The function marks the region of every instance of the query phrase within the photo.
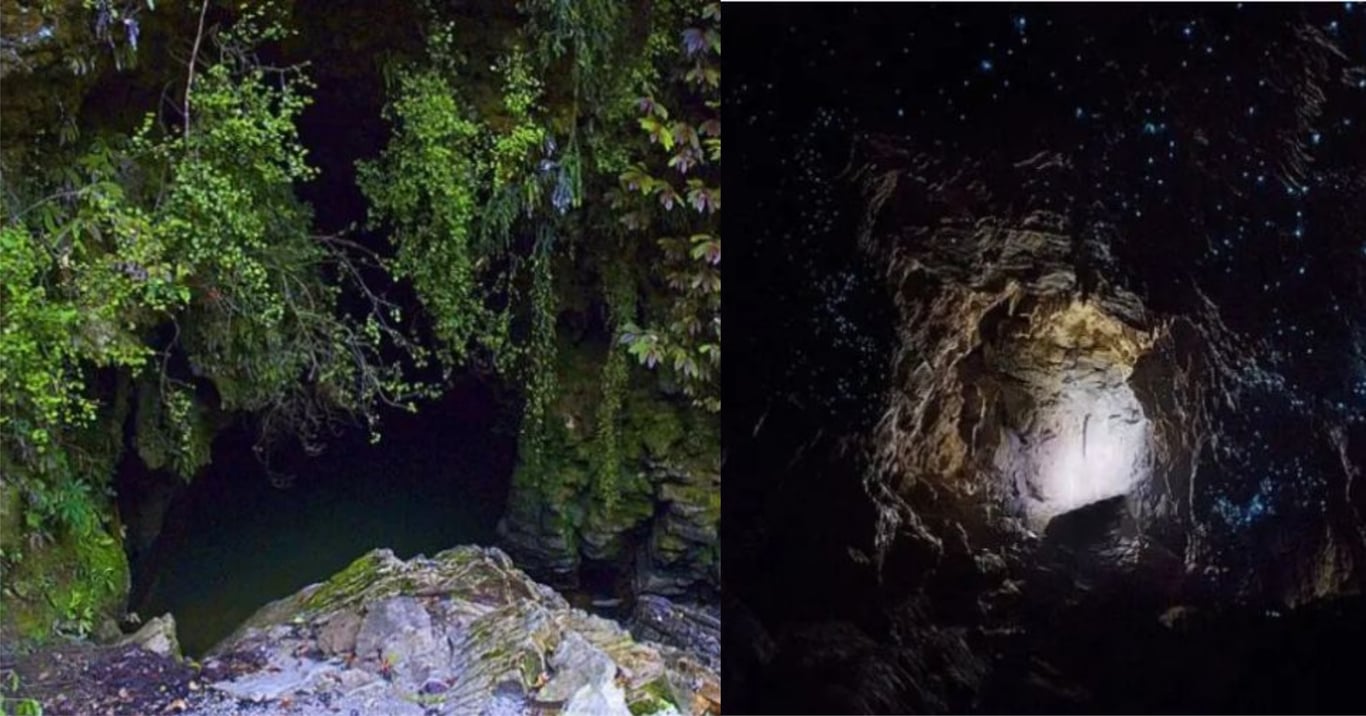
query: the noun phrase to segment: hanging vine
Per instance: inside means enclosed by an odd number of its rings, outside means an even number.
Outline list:
[[[594,485],[599,500],[610,510],[616,504],[618,497],[617,489],[621,464],[621,447],[619,443],[618,426],[623,398],[628,379],[628,366],[625,353],[614,348],[619,343],[623,328],[633,321],[636,308],[636,290],[626,262],[603,261],[608,325],[612,333],[612,340],[603,366],[600,380],[601,396],[596,418],[596,448],[594,452],[597,460]]]
[[[558,299],[552,265],[600,278],[592,304],[604,314],[610,348],[600,369],[602,400],[591,419],[595,446],[593,494],[604,505],[616,500],[622,451],[617,434],[633,354],[651,368],[658,364],[641,347],[655,340],[671,372],[664,382],[683,386],[699,405],[720,409],[713,387],[719,368],[719,104],[711,97],[718,92],[719,8],[694,0],[665,0],[650,7],[612,1],[525,0],[517,5],[527,24],[492,56],[474,59],[463,51],[473,45],[453,8],[430,6],[427,56],[395,67],[387,113],[394,135],[380,159],[361,165],[361,186],[370,200],[372,224],[389,229],[397,250],[395,273],[412,281],[450,365],[466,365],[482,348],[503,375],[518,376],[524,396],[522,464],[535,467],[546,447],[547,422],[556,403]],[[500,94],[493,103],[469,93],[464,78],[477,68],[498,78]],[[658,23],[643,47],[625,47],[639,23]],[[668,102],[678,107],[677,116],[661,127],[650,127]],[[638,302],[642,289],[659,298],[659,283],[666,285],[665,301]],[[630,231],[645,231],[643,246],[633,246]],[[649,281],[651,263],[662,269]]]
[[[533,465],[539,464],[545,447],[548,416],[556,394],[556,357],[555,330],[557,307],[551,263],[550,247],[553,243],[553,236],[548,228],[544,228],[530,259],[531,277],[531,326],[527,352],[528,359],[525,381],[526,401],[522,429],[522,459]]]

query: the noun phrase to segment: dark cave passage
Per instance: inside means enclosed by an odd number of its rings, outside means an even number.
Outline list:
[[[365,429],[351,428],[330,440],[324,453],[312,458],[296,447],[283,449],[266,467],[252,455],[253,431],[240,427],[227,430],[214,442],[214,462],[171,499],[158,535],[142,554],[135,554],[130,609],[146,619],[168,612],[174,614],[184,652],[200,655],[263,605],[330,576],[370,549],[388,547],[403,559],[466,544],[493,545],[496,523],[502,515],[515,456],[516,432],[503,428],[501,403],[487,386],[471,380],[458,385],[440,401],[426,406],[416,415],[387,415],[380,443],[370,444]],[[121,494],[126,493],[124,520],[134,526],[151,518],[127,513],[130,504],[146,508],[147,485],[161,482],[163,491],[178,481],[175,477],[131,474],[120,475]]]
[[[1160,12],[1011,7],[793,10],[776,23],[770,13],[733,12],[729,19],[774,40],[730,56],[744,154],[732,191],[745,244],[732,254],[727,296],[732,355],[758,357],[727,397],[729,479],[726,602],[729,705],[745,713],[1362,713],[1358,648],[1366,627],[1363,575],[1361,363],[1361,90],[1360,58],[1335,47],[1360,47],[1363,16],[1349,5],[1260,12],[1242,6]],[[782,370],[771,370],[771,355],[794,356]]]

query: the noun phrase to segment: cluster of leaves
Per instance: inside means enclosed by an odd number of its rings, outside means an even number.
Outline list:
[[[0,673],[0,712],[0,716],[43,716],[43,707],[38,700],[31,698],[19,698],[11,696],[20,691],[21,680],[17,671],[9,669]]]
[[[478,207],[477,187],[485,170],[478,151],[479,127],[464,116],[448,80],[434,69],[403,71],[398,78],[394,99],[384,112],[398,127],[381,160],[360,165],[359,182],[370,202],[372,215],[387,218],[398,253],[391,265],[393,272],[412,281],[432,318],[435,336],[442,341],[452,362],[463,361],[468,344],[477,336],[497,336],[498,330],[479,331],[490,326],[492,317],[481,301],[471,243],[473,234],[472,219]]]
[[[448,367],[481,362],[520,376],[527,393],[524,447],[534,453],[539,425],[553,397],[555,298],[550,254],[555,244],[555,220],[580,203],[577,158],[572,150],[561,155],[549,129],[543,101],[543,83],[522,47],[513,44],[494,66],[503,81],[498,105],[478,110],[462,90],[462,60],[457,48],[455,23],[436,18],[429,34],[428,58],[392,69],[386,116],[394,127],[389,144],[377,160],[359,164],[359,183],[370,204],[372,226],[387,229],[397,253],[388,266],[396,277],[411,280]],[[527,326],[514,341],[514,322]]]
[[[644,328],[630,323],[619,339],[644,366],[672,369],[687,394],[708,410],[719,411],[721,254],[720,223],[721,198],[720,175],[721,145],[720,100],[720,5],[714,2],[703,9],[695,25],[682,32],[682,58],[668,84],[639,100],[639,125],[655,151],[620,174],[620,189],[615,202],[623,209],[622,223],[631,230],[653,237],[662,254],[657,273],[670,292],[663,318]]]
[[[63,526],[72,534],[84,539],[94,535],[100,526],[97,496],[93,494],[93,489],[87,481],[69,479],[57,481],[50,489],[32,489],[27,497],[30,508],[25,514],[26,526],[34,547],[52,539],[52,524]]]
[[[50,171],[15,179],[8,172],[0,247],[0,453],[31,480],[32,514],[55,514],[63,525],[79,532],[87,526],[79,510],[44,507],[79,503],[63,497],[92,490],[113,469],[78,469],[67,457],[78,453],[75,435],[95,421],[98,401],[87,385],[94,371],[107,368],[132,377],[141,385],[137,443],[144,460],[188,477],[208,459],[209,434],[195,385],[211,382],[220,401],[213,409],[253,411],[261,416],[268,435],[286,431],[306,439],[342,414],[367,412],[378,402],[400,403],[415,390],[380,354],[385,341],[406,343],[395,308],[367,290],[372,311],[360,317],[339,310],[340,281],[360,280],[357,257],[343,240],[311,235],[312,213],[294,195],[294,184],[314,176],[297,136],[296,119],[307,103],[308,79],[297,69],[270,69],[256,63],[250,48],[280,28],[256,15],[214,39],[219,52],[197,73],[187,105],[192,110],[180,129],[162,128],[151,115],[132,136],[94,137]]]
[[[565,57],[571,61],[570,84],[574,98],[595,106],[610,103],[612,88],[610,81],[613,71],[612,64],[618,57],[619,30],[623,24],[623,11],[627,5],[617,0],[522,0],[518,7],[528,20],[527,35],[533,40],[541,67],[549,67]]]
[[[48,450],[63,425],[90,419],[94,413],[94,405],[84,394],[79,362],[140,364],[144,356],[138,345],[99,339],[108,334],[98,330],[99,316],[84,310],[89,303],[118,303],[117,296],[65,293],[47,281],[50,274],[72,271],[70,258],[55,258],[22,226],[10,224],[0,228],[0,325],[0,433],[31,459]],[[98,266],[81,266],[82,272],[107,281],[110,276]]]
[[[610,504],[618,471],[617,426],[631,355],[650,368],[663,367],[668,385],[678,386],[700,406],[719,411],[720,323],[720,239],[719,4],[684,0],[642,6],[606,1],[526,0],[518,5],[527,25],[490,64],[502,80],[498,103],[481,102],[467,90],[470,67],[455,23],[433,11],[425,58],[392,69],[387,113],[394,135],[379,160],[360,165],[361,186],[370,203],[372,224],[388,231],[397,249],[392,272],[412,281],[446,360],[456,365],[486,354],[501,371],[518,377],[526,397],[521,459],[535,464],[548,412],[555,400],[557,293],[567,289],[552,276],[554,266],[599,279],[598,304],[613,345],[601,372],[602,397],[595,418],[597,493]],[[639,28],[651,28],[640,47]]]
[[[556,360],[556,330],[557,306],[548,250],[534,252],[531,260],[532,282],[530,293],[531,324],[527,358],[525,390],[526,394],[521,443],[524,460],[534,464],[542,458],[546,433],[546,421],[557,391]]]

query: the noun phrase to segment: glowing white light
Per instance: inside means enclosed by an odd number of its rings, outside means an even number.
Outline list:
[[[1094,502],[1126,493],[1147,476],[1149,469],[1148,448],[1150,427],[1135,396],[1126,385],[1098,389],[1084,389],[1062,394],[1059,402],[1044,409],[1033,432],[1042,437],[1028,447],[1024,470],[1016,474],[1028,481],[1027,488],[1021,491],[1024,510],[1031,523],[1041,526],[1054,516]]]

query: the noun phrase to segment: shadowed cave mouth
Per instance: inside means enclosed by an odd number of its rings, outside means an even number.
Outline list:
[[[503,516],[515,461],[519,401],[494,379],[470,374],[455,379],[440,399],[420,405],[416,415],[386,408],[379,417],[380,442],[372,443],[360,420],[321,437],[321,452],[284,435],[263,461],[254,453],[260,430],[253,417],[238,414],[214,439],[211,462],[188,485],[173,475],[147,470],[131,448],[120,466],[117,491],[133,577],[128,609],[145,619],[171,612],[185,653],[196,656],[220,641],[261,606],[329,577],[371,549],[390,548],[402,559],[465,544],[495,545],[497,521]],[[375,26],[375,5],[359,1],[321,2],[310,0],[292,8],[301,35],[293,41],[263,47],[262,58],[281,65],[308,61],[315,88],[299,122],[300,138],[319,174],[296,191],[312,207],[319,232],[342,232],[368,249],[387,255],[392,250],[386,233],[365,229],[368,207],[356,181],[356,161],[377,157],[392,133],[382,114],[386,96],[379,55],[421,47],[415,7],[404,5],[384,8],[384,22]],[[378,275],[367,276],[410,316],[421,314],[412,288]],[[359,34],[344,31],[362,25],[371,29]]]
[[[433,554],[460,544],[495,544],[497,522],[503,513],[516,451],[515,415],[503,407],[491,387],[472,379],[459,382],[444,398],[411,415],[396,412],[385,417],[382,441],[373,445],[366,430],[356,425],[331,436],[320,455],[296,445],[280,448],[266,464],[252,453],[256,432],[245,422],[226,429],[214,441],[212,463],[187,485],[173,475],[148,471],[133,454],[124,461],[119,474],[120,513],[128,528],[127,545],[134,577],[128,608],[145,619],[172,612],[184,652],[198,656],[226,636],[257,609],[312,583],[324,581],[371,549],[390,548],[401,558]]]
[[[1132,493],[1152,477],[1153,429],[1144,407],[1128,383],[1136,362],[1152,344],[1152,336],[1109,315],[1094,303],[1072,298],[1022,299],[1014,294],[984,316],[980,324],[981,343],[959,370],[965,384],[963,414],[972,434],[963,436],[975,455],[986,456],[985,471],[994,490],[999,491],[1010,513],[1021,518],[1031,531],[1041,532],[1053,518],[1104,500]]]

